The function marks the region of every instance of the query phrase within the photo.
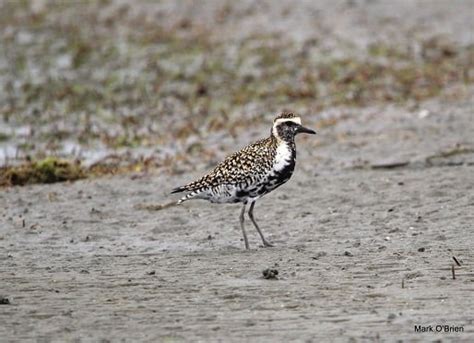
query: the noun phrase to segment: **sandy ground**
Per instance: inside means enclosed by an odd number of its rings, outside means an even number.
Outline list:
[[[416,341],[474,342],[474,89],[466,83],[449,86],[437,96],[421,102],[387,103],[366,107],[329,107],[313,113],[308,106],[291,102],[287,107],[303,111],[305,126],[317,126],[318,136],[297,138],[298,160],[295,174],[288,183],[256,203],[255,216],[267,238],[276,245],[272,248],[263,248],[249,221],[247,228],[252,250],[245,251],[238,222],[239,205],[214,205],[197,201],[158,211],[143,210],[146,205],[161,204],[177,199],[169,190],[201,175],[211,167],[206,161],[197,164],[194,172],[172,175],[158,171],[56,184],[5,188],[0,190],[0,342],[62,342],[297,341],[319,342]],[[375,41],[404,41],[441,34],[463,47],[473,43],[471,2],[371,1],[305,2],[295,10],[288,1],[272,7],[268,2],[243,2],[232,10],[232,19],[219,24],[214,40],[241,39],[254,33],[285,35],[291,40],[304,41],[314,36],[322,48],[340,54]],[[157,4],[143,2],[138,8],[149,6],[153,18],[156,7],[163,20],[180,14],[213,26],[214,11],[227,11],[215,2],[182,2],[164,1]],[[268,134],[273,114],[268,112],[268,120],[238,131],[238,136],[220,132],[218,158]],[[463,332],[415,332],[415,326],[445,325],[462,328]],[[277,269],[278,279],[264,279],[263,270]],[[242,107],[243,121],[253,107]]]
[[[1,293],[11,304],[0,306],[0,335],[3,341],[240,341],[309,340],[366,341],[425,340],[472,341],[474,334],[474,273],[473,269],[474,173],[472,93],[456,103],[432,101],[422,105],[428,116],[401,108],[368,108],[352,122],[342,121],[337,125],[320,130],[317,138],[298,139],[299,157],[296,173],[289,183],[260,201],[256,208],[256,215],[268,239],[275,243],[275,248],[261,248],[255,231],[249,228],[252,249],[245,252],[238,223],[238,205],[212,205],[198,201],[159,211],[139,210],[139,204],[163,203],[175,198],[168,195],[169,189],[199,175],[166,176],[150,174],[115,177],[71,183],[10,188],[0,192],[0,253]],[[414,333],[414,325],[447,325],[463,327],[463,333]],[[268,268],[278,269],[278,280],[264,280],[261,272]],[[453,255],[461,262],[455,268],[456,279],[452,280]],[[255,132],[267,133],[266,127],[256,127]],[[384,169],[394,163],[402,164],[400,168]],[[347,139],[335,141],[342,134]]]

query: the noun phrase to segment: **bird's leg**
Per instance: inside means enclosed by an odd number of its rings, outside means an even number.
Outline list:
[[[265,238],[259,227],[256,222],[253,215],[253,211],[255,203],[256,202],[252,202],[250,206],[248,214],[252,222],[256,228],[262,240],[264,248],[265,247],[273,247],[273,244],[269,243]]]
[[[249,247],[248,239],[247,237],[244,225],[244,218],[246,206],[246,203],[244,203],[244,204],[241,211],[240,218],[240,223],[243,235],[245,246],[245,247],[248,251]]]

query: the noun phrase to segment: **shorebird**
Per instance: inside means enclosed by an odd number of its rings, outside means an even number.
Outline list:
[[[250,248],[244,224],[245,208],[250,204],[248,215],[261,238],[264,247],[274,246],[266,240],[254,217],[253,213],[255,202],[263,196],[285,183],[290,179],[295,168],[296,154],[295,136],[300,133],[316,134],[316,132],[301,125],[301,118],[290,112],[283,112],[274,119],[270,136],[247,146],[224,159],[212,171],[195,181],[174,189],[171,193],[188,192],[185,196],[180,199],[177,204],[193,199],[203,199],[215,203],[244,203],[239,217],[246,250]]]

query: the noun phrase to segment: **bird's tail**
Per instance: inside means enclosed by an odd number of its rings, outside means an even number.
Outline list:
[[[195,190],[193,191],[190,190],[188,186],[180,186],[182,187],[177,187],[172,190],[171,193],[172,194],[187,191],[191,191],[190,193],[187,194],[177,201],[176,205],[178,205],[185,201],[186,201],[195,197],[200,193],[199,191]]]
[[[183,202],[192,198],[193,198],[201,192],[198,191],[191,191],[191,192],[187,194],[177,201],[174,201],[162,204],[139,204],[134,207],[137,209],[143,209],[151,211],[156,211],[160,210],[179,205]],[[190,191],[187,186],[182,186],[180,187],[174,188],[171,192],[171,194],[186,191]]]
[[[187,187],[185,186],[182,186],[174,188],[171,192],[171,194],[182,192],[187,190]]]
[[[195,198],[199,193],[200,192],[194,191],[192,192],[187,194],[180,199],[176,202],[176,205],[178,205],[185,201]]]

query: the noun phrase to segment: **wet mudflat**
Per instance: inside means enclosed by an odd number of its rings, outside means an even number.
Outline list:
[[[309,139],[298,141],[299,153],[297,172],[289,183],[260,201],[256,208],[256,216],[274,248],[262,248],[256,232],[248,228],[252,250],[244,251],[238,221],[239,207],[234,205],[211,205],[197,201],[159,211],[144,211],[140,205],[166,202],[173,198],[167,194],[172,187],[199,174],[168,176],[140,174],[58,184],[8,188],[0,194],[2,296],[8,297],[10,304],[1,306],[2,336],[10,341],[38,338],[64,340],[79,338],[134,341],[179,340],[314,340],[331,337],[346,340],[440,339],[469,341],[474,335],[472,319],[474,276],[472,265],[473,256],[474,184],[472,153],[449,154],[428,165],[422,157],[447,149],[441,134],[424,140],[426,146],[437,147],[430,152],[417,149],[400,151],[396,141],[390,138],[364,145],[363,156],[378,163],[377,150],[396,151],[413,162],[401,167],[340,167],[325,160]],[[463,333],[414,333],[414,325],[462,325]],[[399,128],[400,133],[415,124],[423,131],[440,122],[434,115],[421,121],[416,115]],[[343,145],[327,142],[326,153],[340,149],[357,154],[354,142]],[[458,121],[469,120],[471,114],[459,107]],[[264,278],[264,269],[275,269],[279,273],[273,278]],[[331,138],[337,127],[319,134]],[[373,123],[364,126],[368,137]],[[353,139],[371,141],[356,135]],[[462,266],[455,265],[454,255]]]

